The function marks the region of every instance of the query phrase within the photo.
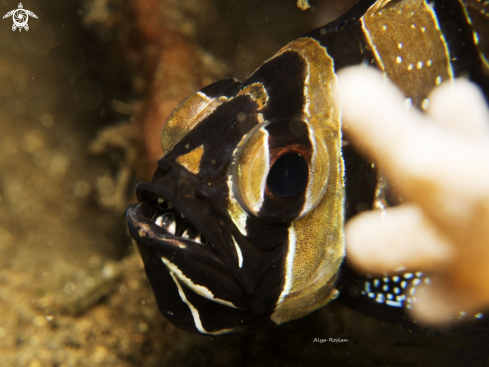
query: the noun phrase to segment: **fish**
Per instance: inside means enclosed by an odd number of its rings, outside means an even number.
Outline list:
[[[342,136],[341,109],[334,95],[337,84],[337,72],[349,66],[364,64],[377,68],[401,89],[408,105],[423,111],[428,108],[430,91],[444,81],[465,77],[478,84],[487,99],[489,88],[489,2],[472,0],[360,0],[338,19],[287,44],[243,82],[236,79],[227,79],[210,84],[181,102],[164,123],[160,137],[163,153],[151,182],[139,183],[136,188],[137,203],[129,205],[126,214],[129,232],[141,257],[160,312],[175,326],[193,333],[212,336],[264,330],[304,316],[335,300],[367,314],[406,318],[402,310],[412,304],[416,285],[430,280],[421,273],[400,273],[378,278],[357,274],[345,259],[344,224],[358,212],[371,209],[389,195],[373,163],[361,155],[358,148]]]

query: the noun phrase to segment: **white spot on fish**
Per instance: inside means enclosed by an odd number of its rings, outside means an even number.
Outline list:
[[[432,61],[430,58],[427,62],[427,66],[431,66],[432,65]]]
[[[396,63],[401,63],[402,61],[402,57],[401,56],[397,56],[396,61],[398,62]]]
[[[386,303],[387,305],[395,307],[402,307],[402,303],[401,302],[397,302],[389,300],[387,300]]]
[[[372,291],[371,290],[371,285],[369,281],[367,281],[364,283],[365,287],[364,289],[368,292]]]
[[[425,110],[427,110],[429,106],[429,101],[427,98],[423,100],[422,104],[422,108]]]
[[[413,277],[414,275],[411,273],[406,273],[402,276],[406,279],[409,279]]]
[[[414,68],[413,64],[409,64],[408,66],[408,70],[413,70],[413,66]]]
[[[264,123],[264,121],[265,121],[262,113],[258,113],[257,115],[257,119],[259,123]]]
[[[417,64],[417,69],[419,69],[423,68],[423,62],[421,61],[420,60]]]
[[[398,43],[398,49],[402,49],[403,45],[402,43]]]

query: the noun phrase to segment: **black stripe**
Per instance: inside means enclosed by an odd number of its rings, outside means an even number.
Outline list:
[[[305,100],[303,92],[306,76],[307,67],[306,62],[302,56],[294,51],[287,51],[269,60],[244,82],[243,87],[255,83],[262,83],[267,91],[269,98],[267,105],[262,111],[265,119],[268,120],[282,118],[302,118],[302,111]]]
[[[448,46],[455,77],[467,77],[473,82],[479,85],[485,95],[487,101],[489,101],[489,77],[483,73],[483,63],[481,59],[476,45],[474,44],[472,28],[465,17],[462,5],[457,1],[438,0],[434,2],[434,8],[440,27]]]
[[[364,1],[358,3],[340,18],[335,22],[323,27],[316,29],[305,35],[315,39],[326,49],[328,54],[333,58],[336,73],[342,68],[363,63],[373,64],[377,66],[375,56],[368,43],[359,20],[365,13],[376,1]]]

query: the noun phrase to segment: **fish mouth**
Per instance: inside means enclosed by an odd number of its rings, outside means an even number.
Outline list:
[[[176,208],[172,202],[164,199],[155,195],[151,195],[153,196],[144,202],[152,214],[150,219],[149,214],[147,217],[150,221],[160,228],[164,234],[180,239],[185,239],[204,246],[211,246],[204,235],[196,229],[184,214],[178,210]]]
[[[197,252],[202,255],[205,253],[215,261],[219,257],[216,248],[203,232],[207,232],[202,224],[193,224],[199,220],[192,220],[189,216],[195,217],[195,214],[190,212],[188,216],[176,205],[180,204],[178,198],[172,198],[173,195],[165,189],[153,184],[147,183],[138,184],[137,191],[138,203],[129,206],[127,212],[127,220],[131,236],[136,240],[138,247],[142,246],[147,247],[166,247],[170,250],[175,248],[180,249],[187,249],[192,248],[193,252]]]

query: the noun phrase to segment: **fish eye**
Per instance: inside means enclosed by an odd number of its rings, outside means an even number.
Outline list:
[[[308,164],[302,155],[297,153],[287,153],[279,157],[273,164],[270,169],[267,179],[267,186],[273,193],[282,197],[290,197],[298,194],[306,188],[308,180]]]
[[[329,176],[329,155],[323,137],[314,131],[313,127],[304,121],[296,119],[278,119],[256,126],[243,140],[239,145],[232,171],[233,195],[248,214],[271,221],[276,220],[280,222],[301,218],[315,208],[324,196]]]

